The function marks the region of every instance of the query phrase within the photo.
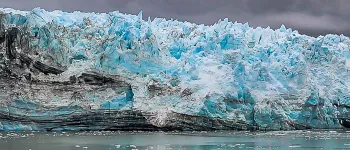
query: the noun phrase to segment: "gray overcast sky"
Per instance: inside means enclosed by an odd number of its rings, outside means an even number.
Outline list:
[[[49,10],[59,9],[65,11],[71,11],[78,10],[88,12],[94,11],[97,12],[107,12],[117,10],[124,13],[138,14],[139,10],[143,10],[143,16],[145,20],[149,15],[152,18],[159,17],[172,18],[183,21],[188,21],[200,24],[212,25],[220,19],[227,18],[232,22],[236,21],[244,23],[247,22],[254,27],[260,26],[264,27],[279,28],[281,24],[285,24],[286,26],[297,30],[301,33],[316,36],[330,33],[350,35],[350,0],[0,0],[0,7],[9,7],[24,10],[30,10],[36,7],[40,7]]]

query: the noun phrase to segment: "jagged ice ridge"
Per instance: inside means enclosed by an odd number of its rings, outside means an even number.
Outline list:
[[[82,130],[129,129],[165,130],[169,129],[192,130],[234,129],[241,130],[257,129],[272,130],[286,130],[316,128],[342,128],[348,123],[350,107],[350,37],[329,34],[325,36],[311,37],[286,28],[282,25],[280,29],[260,28],[252,28],[248,24],[232,23],[226,19],[210,26],[201,25],[160,18],[142,20],[142,12],[138,15],[128,15],[117,12],[103,13],[91,13],[54,11],[50,12],[37,8],[30,11],[21,11],[5,8],[0,10],[0,86],[0,126],[0,130]]]

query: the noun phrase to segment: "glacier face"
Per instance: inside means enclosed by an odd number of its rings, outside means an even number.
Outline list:
[[[142,20],[142,12],[136,16],[114,12],[97,14],[77,12],[69,13],[58,11],[48,12],[39,8],[26,12],[6,8],[0,10],[1,23],[0,30],[1,75],[0,104],[1,120],[0,130],[56,130],[117,129],[123,127],[123,112],[141,117],[139,124],[157,129],[194,129],[198,130],[221,129],[248,129],[285,130],[315,128],[342,128],[342,124],[349,119],[350,103],[350,72],[350,38],[342,35],[328,35],[315,38],[287,29],[282,25],[280,29],[275,30],[268,28],[251,28],[248,24],[232,23],[226,19],[211,26],[200,25],[161,18]]]

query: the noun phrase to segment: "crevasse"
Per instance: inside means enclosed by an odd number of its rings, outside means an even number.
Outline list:
[[[232,23],[225,19],[213,25],[208,26],[159,18],[142,20],[142,11],[137,15],[128,15],[117,12],[103,13],[91,13],[54,11],[50,12],[37,8],[30,11],[19,11],[6,8],[0,10],[1,27],[0,31],[4,40],[0,40],[2,57],[2,66],[0,70],[4,74],[10,70],[10,74],[3,75],[6,83],[12,74],[17,74],[18,79],[11,81],[15,87],[7,87],[0,91],[2,96],[1,119],[2,130],[56,130],[113,129],[110,125],[98,124],[89,117],[82,127],[81,120],[76,124],[67,124],[75,114],[84,115],[98,110],[137,111],[144,116],[144,123],[161,129],[167,127],[177,129],[201,130],[218,129],[251,129],[284,130],[316,128],[342,128],[349,117],[350,99],[350,72],[350,38],[342,35],[331,35],[313,37],[302,35],[282,25],[280,29],[260,28],[252,28],[248,24]],[[16,70],[18,61],[25,64],[23,54],[33,62],[39,62],[60,71],[53,73],[39,67],[33,63]],[[14,27],[19,30],[13,48],[7,47],[13,43],[7,42]],[[103,117],[102,121],[116,123],[112,126],[122,126],[116,118]],[[64,89],[68,86],[55,83],[72,82],[69,89],[57,93],[57,89]],[[65,113],[61,123],[52,123],[54,119]],[[75,77],[82,77],[83,81],[71,82]],[[32,118],[26,122],[21,121],[21,117]],[[9,58],[11,50],[18,55]],[[30,79],[20,77],[30,73]],[[89,73],[94,72],[95,77]]]

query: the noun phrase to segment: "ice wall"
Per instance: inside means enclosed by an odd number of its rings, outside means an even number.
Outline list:
[[[61,71],[54,73],[40,71],[40,67],[37,67],[38,73],[31,73],[31,78],[41,82],[50,82],[48,91],[40,90],[37,96],[27,96],[34,92],[24,86],[19,87],[19,95],[26,95],[20,101],[27,103],[34,103],[47,110],[60,113],[58,108],[67,106],[69,111],[76,111],[77,107],[82,110],[94,110],[107,109],[139,111],[145,113],[153,113],[152,117],[146,117],[147,122],[158,127],[176,126],[180,128],[184,126],[181,122],[187,121],[182,116],[203,117],[223,121],[209,128],[226,129],[225,126],[250,126],[256,129],[286,130],[312,128],[342,128],[341,124],[348,119],[350,104],[349,96],[350,76],[350,38],[342,35],[330,35],[315,37],[300,34],[282,25],[280,29],[260,28],[252,28],[247,24],[233,23],[225,19],[213,25],[208,26],[159,18],[142,20],[142,11],[137,15],[128,15],[117,12],[103,13],[88,13],[76,12],[70,13],[59,11],[48,12],[39,8],[27,12],[10,9],[2,9],[1,20],[3,38],[7,37],[10,28],[17,28],[21,34],[17,35],[25,40],[18,40],[14,51],[19,54],[24,54],[31,59]],[[56,86],[51,83],[71,81],[73,77],[84,77],[84,83],[75,83],[68,93],[72,95],[78,91],[83,96],[78,100],[65,96],[67,92],[57,96],[51,96]],[[104,87],[102,91],[96,85],[88,86],[85,72],[93,72],[101,76],[108,76],[111,80],[103,82],[113,86],[118,83],[118,87]],[[17,105],[18,98],[7,97],[6,103]],[[33,80],[24,79],[13,84],[32,84]],[[202,121],[193,121],[193,125],[206,126]],[[10,61],[9,54],[4,50],[4,60]],[[20,122],[2,121],[14,126]],[[88,88],[77,88],[77,84],[85,86]],[[46,114],[36,114],[39,116],[50,117]],[[6,49],[6,42],[3,42],[3,49]],[[11,93],[3,90],[4,95]],[[37,127],[39,122],[32,121]],[[27,73],[33,71],[27,67]],[[6,111],[10,105],[4,105]]]

